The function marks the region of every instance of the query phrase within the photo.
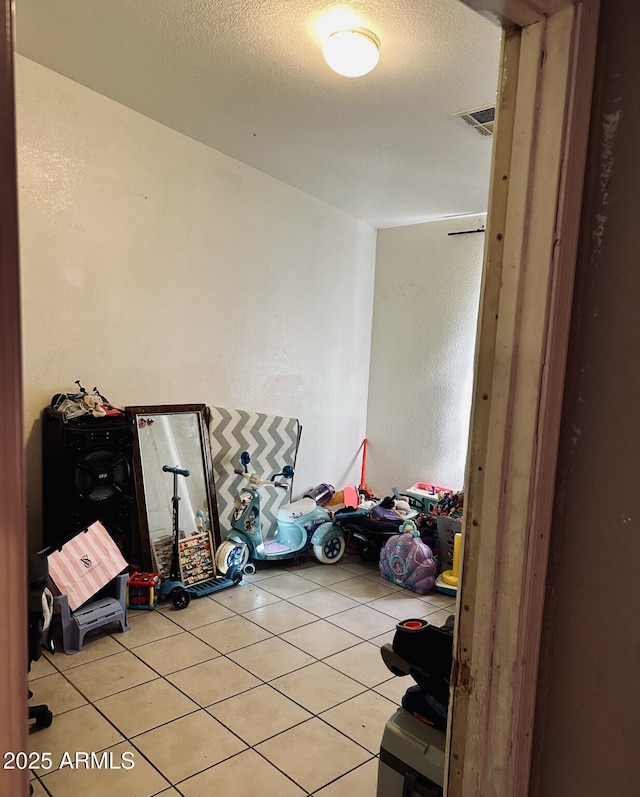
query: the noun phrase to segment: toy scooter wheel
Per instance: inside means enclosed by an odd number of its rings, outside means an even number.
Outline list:
[[[243,573],[246,575],[252,575],[256,572],[256,568],[254,563],[252,562],[248,562],[244,565],[243,569]]]
[[[190,601],[190,596],[188,592],[184,588],[180,587],[175,587],[171,593],[171,598],[173,605],[176,609],[184,609],[189,605]]]
[[[343,536],[337,536],[328,540],[322,545],[314,545],[313,548],[316,558],[321,562],[329,564],[335,563],[341,559],[344,553],[346,547],[346,543]]]
[[[240,572],[248,561],[249,555],[248,545],[239,543],[230,540],[226,540],[221,543],[216,554],[216,568],[221,574],[225,575],[232,566],[236,566]]]

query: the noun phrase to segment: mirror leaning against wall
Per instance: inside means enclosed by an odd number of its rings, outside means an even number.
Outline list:
[[[176,483],[179,497],[179,519],[180,535],[185,537],[208,532],[215,548],[221,543],[212,461],[207,429],[207,407],[202,404],[188,405],[168,405],[130,406],[126,408],[135,425],[134,467],[143,563],[145,569],[168,575],[171,563],[172,516],[172,500]],[[175,479],[170,472],[163,471],[164,466],[189,471],[189,476]]]

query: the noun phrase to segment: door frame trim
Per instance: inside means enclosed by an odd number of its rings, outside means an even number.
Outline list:
[[[0,226],[0,407],[0,533],[2,552],[0,559],[0,637],[6,642],[0,662],[0,701],[5,719],[0,723],[0,745],[2,753],[27,751],[27,703],[28,687],[27,616],[27,545],[24,465],[25,459],[22,378],[20,275],[19,262],[14,78],[13,63],[14,20],[12,0],[4,0],[4,31],[0,38]],[[29,777],[27,769],[3,769],[0,775],[0,790],[1,794],[24,795],[29,793]]]
[[[528,794],[541,633],[561,413],[597,39],[599,0],[518,2],[492,0],[463,0],[470,8],[500,21],[504,28],[482,286],[475,359],[475,373],[465,485],[464,546],[457,603],[445,792],[450,797]],[[536,17],[523,27],[524,12]]]

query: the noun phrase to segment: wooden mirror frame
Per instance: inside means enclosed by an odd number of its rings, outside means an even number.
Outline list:
[[[126,406],[126,411],[135,426],[133,457],[134,474],[140,533],[141,550],[144,570],[152,571],[156,569],[152,555],[142,463],[139,441],[137,415],[169,415],[193,413],[197,414],[200,436],[205,486],[208,501],[211,526],[211,534],[216,548],[221,544],[221,537],[212,458],[208,432],[208,410],[205,404],[177,404],[173,405]]]

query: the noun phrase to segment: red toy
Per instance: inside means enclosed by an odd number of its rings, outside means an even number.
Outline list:
[[[153,610],[158,602],[161,579],[161,574],[157,572],[152,573],[134,572],[127,581],[127,607],[133,609],[138,609]]]

